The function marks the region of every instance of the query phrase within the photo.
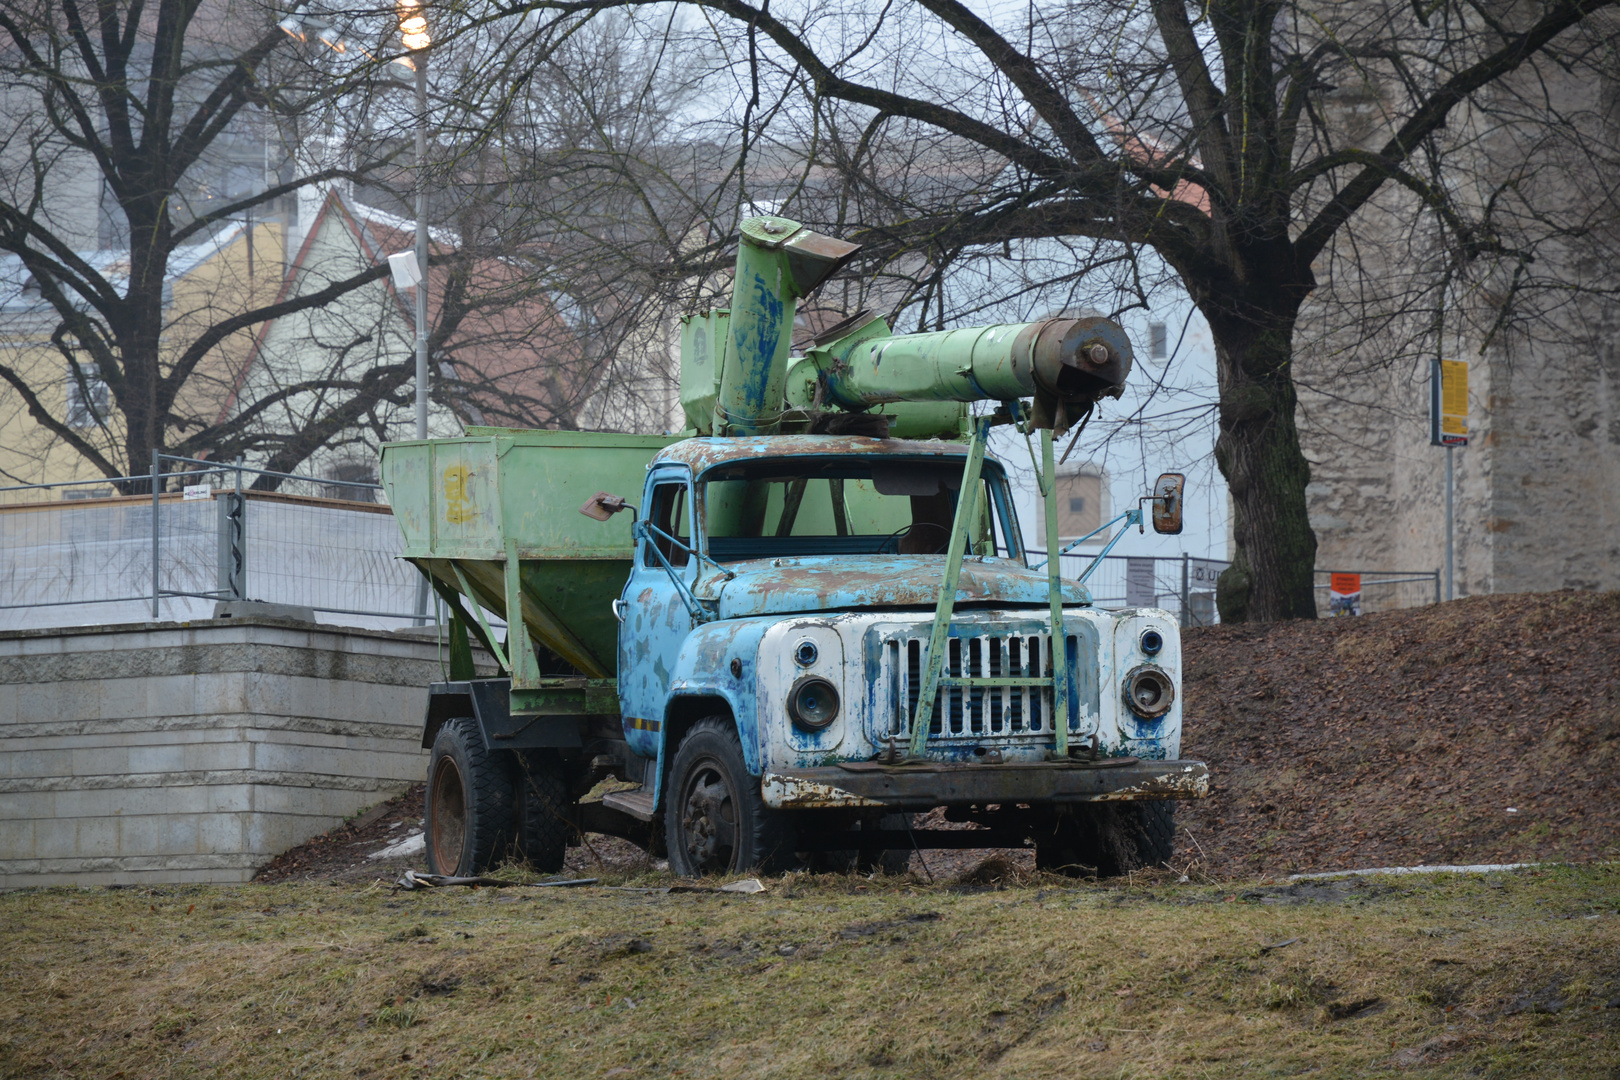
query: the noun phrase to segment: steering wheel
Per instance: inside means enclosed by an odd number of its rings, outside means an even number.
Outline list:
[[[910,554],[944,554],[949,541],[949,529],[935,522],[923,521],[914,521],[890,534],[880,546],[877,553],[899,553],[900,538],[917,529],[919,537],[930,529],[939,533],[939,539],[933,550],[914,552]]]

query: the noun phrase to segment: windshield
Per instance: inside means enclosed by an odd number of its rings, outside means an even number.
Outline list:
[[[962,463],[959,459],[840,457],[746,462],[707,471],[700,486],[708,553],[717,562],[799,555],[862,554],[944,554],[960,495]],[[980,482],[979,512],[971,530],[970,555],[1020,554],[1016,528],[1009,523],[1010,508],[999,464],[986,460]]]

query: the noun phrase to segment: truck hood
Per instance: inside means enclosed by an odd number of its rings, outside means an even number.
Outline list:
[[[696,591],[701,598],[718,600],[718,615],[722,620],[762,615],[878,608],[931,608],[936,604],[947,557],[938,555],[790,557],[739,562],[727,566],[736,575],[729,581],[709,575]],[[956,598],[957,603],[980,603],[1049,605],[1048,580],[1043,571],[1032,571],[1009,559],[970,557],[963,562]],[[1089,604],[1089,592],[1076,581],[1062,581],[1064,604]]]

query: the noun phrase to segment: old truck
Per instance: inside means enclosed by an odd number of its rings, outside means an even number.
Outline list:
[[[691,430],[682,437],[468,428],[465,437],[387,443],[381,473],[411,559],[448,609],[447,678],[429,688],[422,743],[430,751],[425,821],[429,868],[445,874],[472,874],[514,854],[545,870],[561,868],[565,846],[582,829],[625,836],[667,855],[672,871],[687,876],[796,865],[901,867],[918,848],[1033,846],[1040,867],[1107,874],[1169,857],[1175,801],[1208,794],[1207,767],[1180,757],[1179,629],[1165,610],[1099,610],[1081,581],[1060,578],[1057,559],[1030,559],[1004,468],[986,448],[993,424],[1016,426],[1045,499],[1045,552],[1058,551],[1053,438],[1109,396],[1118,397],[1131,365],[1131,345],[1115,322],[1087,317],[899,336],[868,312],[826,329],[792,354],[796,305],[858,250],[780,217],[744,222],[731,306],[683,321],[680,396]],[[1142,527],[1144,504],[1161,532],[1180,530],[1181,478],[1171,475],[1111,525]],[[916,815],[940,806],[952,828],[917,828]],[[477,677],[473,641],[501,668],[495,677]]]

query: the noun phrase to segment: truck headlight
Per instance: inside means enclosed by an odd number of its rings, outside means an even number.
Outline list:
[[[838,715],[840,704],[837,692],[831,682],[821,676],[807,675],[794,683],[788,695],[787,710],[794,724],[807,731],[820,731],[831,725]]]
[[[1132,712],[1144,718],[1156,718],[1168,712],[1173,704],[1175,696],[1174,684],[1167,673],[1161,669],[1150,665],[1143,665],[1135,668],[1127,675],[1124,686],[1124,698]]]

